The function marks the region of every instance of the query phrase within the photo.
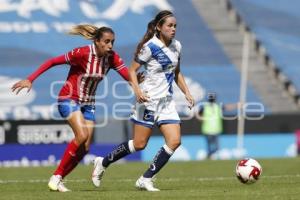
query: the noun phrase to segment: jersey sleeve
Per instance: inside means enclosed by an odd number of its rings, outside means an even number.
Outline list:
[[[140,51],[138,55],[135,59],[135,61],[139,63],[140,64],[144,64],[149,61],[152,56],[152,54],[150,48],[146,45],[144,45],[142,49]]]
[[[115,52],[113,52],[112,56],[111,65],[110,67],[117,71],[127,82],[129,79],[128,69],[125,65],[123,61],[119,55]]]
[[[40,66],[37,70],[27,77],[27,79],[31,82],[32,82],[43,73],[52,67],[56,65],[67,64],[66,56],[62,55],[50,59],[46,61],[41,65]]]
[[[82,58],[83,52],[81,51],[84,51],[80,48],[76,48],[72,50],[65,54],[65,58],[68,63],[68,64],[73,65],[73,66],[78,64],[79,63],[81,58]]]
[[[115,52],[112,53],[111,61],[111,65],[110,67],[117,71],[119,71],[125,67],[126,67],[123,61],[119,55]]]

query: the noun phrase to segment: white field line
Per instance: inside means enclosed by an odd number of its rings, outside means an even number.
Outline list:
[[[176,182],[185,180],[192,181],[197,181],[201,182],[210,181],[219,181],[232,180],[237,178],[235,177],[213,177],[215,178],[208,177],[204,177],[202,178],[159,178],[159,181],[164,182]],[[50,180],[48,179],[42,179],[22,180],[6,180],[0,179],[0,184],[20,183],[46,183]],[[299,178],[300,176],[300,174],[297,174],[293,175],[286,175],[266,176],[262,176],[261,179],[271,179],[290,178]],[[66,182],[80,182],[78,183],[85,182],[89,182],[92,180],[88,179],[67,179],[63,181]],[[113,179],[115,180],[104,180],[107,182],[133,182],[137,180],[135,179],[121,179],[117,180]]]

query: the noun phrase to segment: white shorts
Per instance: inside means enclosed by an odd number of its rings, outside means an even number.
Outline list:
[[[156,124],[159,126],[163,124],[180,124],[180,119],[175,107],[175,103],[172,97],[163,97],[165,98],[156,99],[140,104],[141,103],[136,103],[136,104],[131,115],[131,121],[132,121],[136,124],[137,124],[151,128],[153,128],[154,124]]]

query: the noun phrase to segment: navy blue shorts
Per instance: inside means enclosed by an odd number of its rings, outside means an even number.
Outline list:
[[[84,117],[84,119],[92,121],[96,122],[95,121],[95,106],[93,105],[82,105],[73,100],[67,99],[65,100],[59,100],[58,103],[58,110],[60,114],[63,118],[67,118],[72,112],[80,110],[82,113]]]

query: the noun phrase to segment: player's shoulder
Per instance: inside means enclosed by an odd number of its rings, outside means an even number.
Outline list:
[[[89,53],[94,50],[91,48],[93,48],[92,45],[86,45],[84,46],[83,46],[75,48],[76,49],[78,53],[87,54],[85,53]]]
[[[89,45],[85,45],[87,46],[76,47],[72,49],[69,53],[72,55],[70,56],[76,56],[76,57],[85,55],[90,53],[91,50]]]
[[[119,56],[119,55],[116,51],[112,50],[111,50],[109,54],[111,56]]]
[[[111,53],[108,54],[108,58],[111,59],[116,59],[120,58],[119,54],[115,51],[113,50],[109,52]]]
[[[158,41],[156,37],[152,37],[151,39],[144,43],[144,45],[143,45],[141,50],[141,54],[151,54],[151,52],[156,51],[160,49],[161,45]]]
[[[154,36],[151,38],[146,42],[145,42],[143,46],[146,48],[151,48],[152,46],[156,46],[160,47],[162,44],[160,40],[155,36]]]
[[[117,63],[115,62],[119,63],[123,62],[122,58],[120,56],[116,51],[112,50],[109,54],[108,57],[109,61],[114,62],[112,63]]]
[[[142,48],[143,49],[150,49],[150,47],[153,43],[154,44],[153,40],[151,39],[146,42],[144,44]]]
[[[174,39],[174,44],[180,46],[181,48],[181,42],[178,40]]]
[[[181,41],[179,41],[175,39],[173,39],[173,43],[176,49],[179,51],[181,50],[182,46],[180,42]]]

